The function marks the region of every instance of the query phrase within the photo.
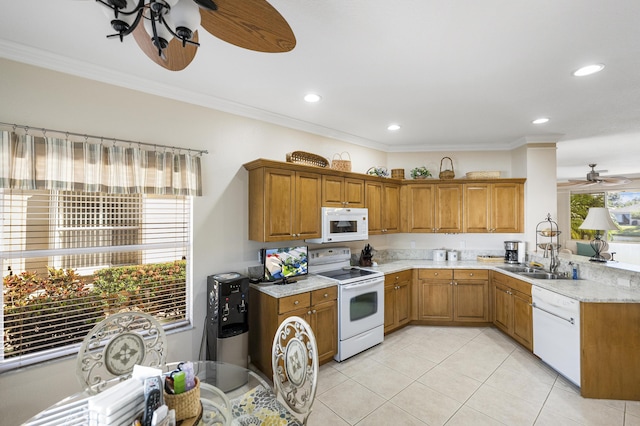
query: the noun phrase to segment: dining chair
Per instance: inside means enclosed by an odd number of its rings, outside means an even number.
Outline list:
[[[76,368],[76,375],[82,387],[91,394],[97,394],[106,388],[109,382],[117,378],[124,380],[130,377],[136,364],[146,366],[162,368],[166,361],[167,341],[165,332],[161,324],[152,316],[142,312],[132,311],[117,313],[109,316],[96,325],[86,336],[81,346],[77,357]]]
[[[290,426],[306,425],[315,398],[318,374],[318,356],[315,336],[309,324],[303,319],[295,315],[284,320],[280,325],[275,334],[272,347],[272,360],[274,391],[265,388],[260,384],[242,396],[232,401],[233,425],[246,426],[253,424],[280,424]]]

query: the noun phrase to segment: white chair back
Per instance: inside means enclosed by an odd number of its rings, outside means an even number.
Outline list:
[[[107,386],[108,381],[117,378],[124,380],[130,377],[135,364],[162,368],[166,361],[167,343],[166,335],[162,326],[154,317],[145,313],[132,311],[119,313],[108,316],[94,327],[85,338],[79,351],[76,366],[76,374],[81,386],[92,394],[97,394]]]
[[[315,336],[309,324],[303,319],[295,315],[284,320],[280,325],[274,337],[272,349],[272,363],[274,388],[276,396],[280,396],[292,412],[300,416],[305,424],[310,413],[315,397],[318,374],[318,356]]]

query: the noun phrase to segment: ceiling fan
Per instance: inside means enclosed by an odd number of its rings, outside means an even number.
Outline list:
[[[278,11],[265,0],[94,0],[101,5],[116,33],[107,35],[108,38],[119,38],[121,42],[127,35],[132,34],[138,45],[145,54],[157,64],[169,70],[178,71],[187,67],[194,58],[199,46],[198,30],[200,26],[209,33],[231,44],[250,50],[269,53],[278,53],[291,51],[296,45],[295,35],[287,22]]]
[[[598,185],[609,186],[625,184],[631,182],[628,178],[622,177],[610,176],[606,177],[600,176],[600,173],[606,173],[608,170],[595,170],[596,164],[594,163],[588,165],[591,167],[591,171],[587,173],[586,180],[570,180],[567,182],[562,182],[558,183],[558,187],[586,187],[594,185]]]

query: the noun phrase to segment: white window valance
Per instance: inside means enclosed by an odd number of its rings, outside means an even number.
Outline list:
[[[0,188],[30,190],[40,189],[97,192],[112,194],[145,194],[201,196],[202,192],[200,153],[184,152],[174,150],[148,149],[132,144],[128,145],[72,141],[67,138],[48,137],[46,133],[41,137],[28,134],[19,134],[14,131],[2,130],[0,134]]]

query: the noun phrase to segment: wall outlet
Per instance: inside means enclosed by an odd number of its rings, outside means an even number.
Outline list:
[[[466,248],[466,241],[460,241],[459,244],[459,248],[463,249]]]
[[[620,287],[630,288],[631,286],[630,279],[628,278],[617,278],[617,286]]]

